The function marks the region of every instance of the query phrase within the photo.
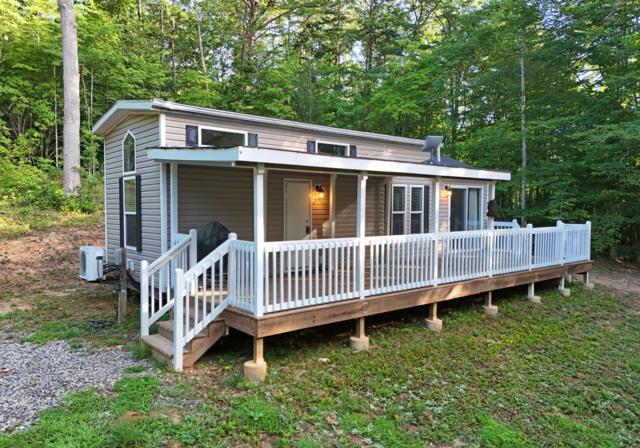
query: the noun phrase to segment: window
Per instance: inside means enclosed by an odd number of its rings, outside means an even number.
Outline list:
[[[122,142],[123,173],[131,173],[135,172],[136,168],[136,144],[134,135],[128,130]]]
[[[478,230],[482,228],[481,205],[481,198],[482,196],[480,188],[466,187],[453,187],[450,201],[450,231]]]
[[[409,233],[413,234],[426,233],[429,229],[429,195],[430,187],[423,185],[393,185],[392,187],[390,228],[393,235],[400,235]]]
[[[392,235],[400,235],[405,233],[404,226],[405,228],[405,220],[406,202],[405,198],[406,192],[406,186],[394,185],[392,189],[391,232]]]
[[[349,148],[347,144],[317,141],[317,153],[336,155],[345,157],[349,156]]]
[[[241,146],[258,147],[258,134],[238,130],[192,125],[185,125],[185,140],[186,146],[194,147],[203,146],[217,148],[223,148]]]
[[[413,234],[419,233],[423,233],[423,223],[424,201],[423,196],[424,192],[422,186],[411,186],[411,197],[410,220],[410,233]]]
[[[124,233],[124,241],[127,248],[135,249],[139,246],[138,209],[139,205],[137,202],[138,197],[137,192],[137,181],[136,177],[123,178],[123,197]]]

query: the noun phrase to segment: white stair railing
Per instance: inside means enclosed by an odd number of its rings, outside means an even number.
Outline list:
[[[141,310],[140,325],[142,337],[149,335],[149,328],[159,319],[171,309],[174,303],[174,293],[172,285],[175,281],[174,275],[176,269],[187,270],[196,264],[197,258],[197,231],[192,229],[187,236],[178,242],[169,250],[150,264],[144,259],[140,265],[140,288]]]
[[[221,314],[229,305],[238,289],[237,283],[246,281],[245,276],[250,274],[239,269],[238,258],[240,253],[241,263],[245,262],[244,255],[251,252],[252,242],[236,241],[236,234],[231,233],[228,239],[186,272],[181,269],[176,269],[175,294],[173,324],[173,366],[176,371],[182,370],[183,362],[184,347]]]

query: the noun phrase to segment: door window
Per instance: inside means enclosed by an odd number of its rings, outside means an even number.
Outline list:
[[[482,228],[481,205],[481,188],[454,188],[451,189],[452,193],[450,199],[450,231],[478,230]]]

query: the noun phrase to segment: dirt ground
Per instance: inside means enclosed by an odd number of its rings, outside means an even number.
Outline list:
[[[31,232],[23,237],[0,240],[0,314],[16,309],[28,309],[34,297],[43,294],[52,297],[95,295],[103,291],[106,286],[82,281],[79,277],[79,247],[83,245],[103,245],[104,230],[102,226],[95,226],[90,228],[65,228]]]
[[[594,263],[591,275],[591,281],[596,284],[603,286],[620,296],[632,299],[640,305],[640,266],[627,263],[622,263],[612,260],[604,259],[597,259]]]

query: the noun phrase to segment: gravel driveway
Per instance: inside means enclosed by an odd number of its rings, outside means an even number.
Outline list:
[[[108,392],[117,380],[123,376],[125,368],[141,364],[119,348],[98,351],[74,350],[65,342],[59,341],[42,344],[19,343],[14,336],[0,333],[0,433],[28,428],[37,418],[37,413],[42,410],[60,404],[62,397],[70,392],[93,387],[102,392]]]

